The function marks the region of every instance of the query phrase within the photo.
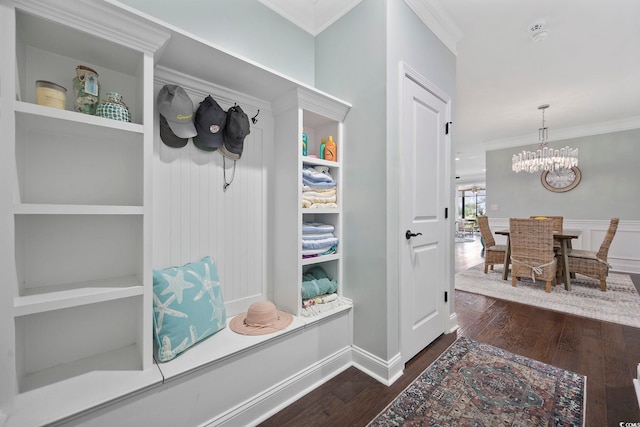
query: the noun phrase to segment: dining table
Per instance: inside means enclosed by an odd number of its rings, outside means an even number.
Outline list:
[[[572,275],[568,268],[568,249],[572,249],[572,239],[580,238],[581,230],[575,229],[564,229],[553,232],[555,241],[556,239],[560,244],[560,260],[562,264],[563,277],[566,291],[571,291],[571,285],[570,280]],[[495,235],[502,235],[507,237],[504,266],[502,278],[507,281],[509,268],[511,250],[509,237],[510,233],[509,229],[501,229],[495,231]]]

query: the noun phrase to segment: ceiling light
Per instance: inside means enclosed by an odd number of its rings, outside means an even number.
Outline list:
[[[578,150],[567,146],[558,150],[547,147],[548,129],[545,125],[545,110],[550,106],[546,104],[538,107],[542,112],[542,126],[539,130],[539,147],[537,151],[529,151],[523,150],[521,153],[512,155],[512,170],[517,173],[521,171],[526,171],[532,173],[542,170],[550,170],[569,169],[578,165]]]

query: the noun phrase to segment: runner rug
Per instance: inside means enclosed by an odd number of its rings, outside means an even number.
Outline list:
[[[545,292],[544,282],[540,281],[535,283],[529,278],[522,277],[515,288],[511,284],[511,276],[506,280],[502,280],[502,267],[497,265],[495,270],[484,274],[484,262],[469,269],[460,272],[455,275],[455,289],[552,310],[589,318],[636,327],[640,327],[640,297],[629,275],[610,273],[607,279],[607,292],[600,291],[599,281],[579,274],[575,279],[571,279],[571,291],[566,291],[562,283],[552,287],[550,294]]]
[[[457,340],[367,426],[374,427],[393,426],[584,426],[586,392],[586,377],[578,374],[462,337]]]

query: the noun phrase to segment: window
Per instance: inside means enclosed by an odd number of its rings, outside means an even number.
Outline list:
[[[486,189],[482,186],[474,185],[472,186],[462,186],[458,187],[456,204],[457,206],[457,218],[468,219],[475,219],[479,215],[485,215],[486,211]]]

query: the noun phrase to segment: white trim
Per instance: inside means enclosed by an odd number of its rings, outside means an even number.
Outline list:
[[[78,29],[106,40],[111,40],[123,45],[143,52],[152,53],[160,51],[166,44],[171,36],[168,32],[143,22],[127,13],[122,13],[108,5],[100,4],[100,2],[55,0],[40,1],[28,0],[14,0],[18,8],[64,24],[72,28]]]
[[[447,334],[452,333],[458,330],[457,313],[455,312],[450,315]],[[453,297],[449,299],[449,303],[452,304],[455,299],[455,292],[453,292]]]
[[[451,18],[438,0],[405,0],[405,2],[423,22],[442,42],[453,54],[457,56],[457,42],[463,37],[463,33]]]
[[[231,410],[212,419],[201,426],[223,426],[256,425],[270,417],[347,369],[351,366],[351,350],[348,346],[341,350],[282,381],[274,385],[267,390],[241,403]]]
[[[403,373],[404,366],[401,360],[401,355],[399,352],[389,360],[385,360],[376,356],[357,346],[353,345],[352,352],[353,366],[385,385],[389,386],[393,384]]]
[[[285,1],[269,0],[257,0],[261,3],[305,31],[313,36],[316,36],[347,13],[354,7],[363,0],[324,0],[321,2],[310,0]]]

